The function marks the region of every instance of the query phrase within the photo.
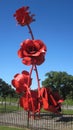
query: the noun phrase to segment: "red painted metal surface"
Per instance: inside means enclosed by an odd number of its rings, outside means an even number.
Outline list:
[[[29,72],[25,70],[20,74],[19,73],[15,75],[13,80],[12,81],[12,85],[16,88],[16,92],[20,94],[21,94],[20,101],[20,106],[24,108],[24,110],[28,111],[28,118],[30,117],[30,113],[31,111],[34,115],[38,112],[40,115],[40,111],[42,108],[48,111],[54,112],[55,113],[59,113],[61,110],[61,104],[63,101],[60,96],[58,92],[59,91],[52,91],[52,89],[50,87],[46,88],[44,87],[40,88],[40,80],[38,74],[37,65],[41,65],[45,60],[45,55],[47,50],[46,46],[43,41],[39,39],[35,39],[31,29],[30,24],[32,22],[36,20],[32,17],[35,15],[31,15],[30,11],[28,6],[25,7],[22,7],[17,10],[16,11],[14,15],[14,16],[17,21],[17,23],[21,25],[22,26],[27,26],[30,34],[31,35],[31,39],[27,39],[23,41],[20,45],[20,49],[18,51],[18,57],[22,59],[22,63],[28,66],[31,65],[31,67],[30,72]],[[32,81],[31,74],[32,76],[32,71],[35,71],[36,77],[37,86],[37,90],[31,90]]]

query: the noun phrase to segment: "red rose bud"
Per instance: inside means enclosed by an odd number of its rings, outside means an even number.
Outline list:
[[[28,25],[29,24],[34,21],[36,20],[34,18],[33,20],[34,14],[31,15],[30,11],[29,13],[28,11],[29,7],[27,5],[26,7],[22,7],[17,10],[16,11],[14,15],[13,15],[16,19],[19,25],[20,24],[22,26]]]

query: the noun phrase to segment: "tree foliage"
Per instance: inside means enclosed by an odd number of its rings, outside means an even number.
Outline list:
[[[51,87],[53,90],[58,89],[58,90],[64,99],[69,98],[73,99],[73,76],[68,74],[69,73],[63,72],[51,71],[45,74],[46,77],[44,81],[42,81],[42,85],[46,87]]]
[[[0,96],[4,98],[8,97],[6,96],[14,97],[15,95],[15,90],[10,86],[12,85],[10,85],[4,81],[0,78]]]

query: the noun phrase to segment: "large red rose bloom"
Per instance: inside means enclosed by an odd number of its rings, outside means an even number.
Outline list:
[[[28,65],[32,65],[30,64],[35,65],[39,65],[43,63],[45,59],[45,55],[47,48],[46,50],[46,45],[40,40],[34,40],[26,39],[28,40],[24,40],[21,44],[21,47],[18,51],[18,55],[21,59],[22,57],[22,60],[23,64]]]

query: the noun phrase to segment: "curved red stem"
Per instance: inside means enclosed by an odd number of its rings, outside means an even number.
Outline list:
[[[34,38],[30,25],[29,27],[29,23],[27,26],[29,30],[29,32],[31,36],[32,40],[34,40]]]
[[[33,68],[34,69],[36,73],[36,77],[38,85],[38,100],[39,98],[38,107],[40,111],[40,80],[38,74],[37,66],[36,65],[32,65],[32,67],[30,71],[30,77],[32,73]],[[29,30],[29,32],[31,36],[32,40],[34,40],[34,38],[30,25],[29,27],[29,23],[27,26]],[[40,112],[39,113],[40,115]]]

